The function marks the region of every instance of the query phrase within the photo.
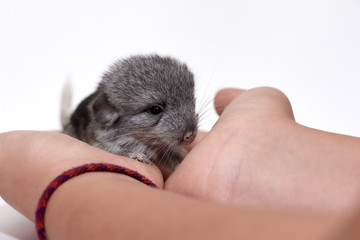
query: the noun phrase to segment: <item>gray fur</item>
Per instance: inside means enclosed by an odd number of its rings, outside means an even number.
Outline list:
[[[195,111],[194,84],[193,75],[186,65],[173,58],[154,55],[139,55],[115,62],[103,76],[102,80],[95,92],[82,101],[72,114],[69,123],[64,126],[64,133],[72,136],[95,146],[115,154],[129,156],[148,163],[149,159],[166,172],[173,171],[187,153],[181,146],[191,143],[197,132],[198,117]],[[156,115],[159,110],[156,106],[164,110]]]

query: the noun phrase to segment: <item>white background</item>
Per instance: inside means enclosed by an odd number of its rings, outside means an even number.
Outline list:
[[[360,137],[360,0],[223,0],[219,1],[205,0],[123,0],[64,0],[60,1],[40,0],[0,0],[0,132],[21,129],[37,130],[60,129],[59,112],[61,90],[67,78],[72,78],[74,105],[92,91],[106,69],[115,59],[141,53],[155,53],[174,56],[187,63],[196,75],[197,93],[199,103],[209,102],[217,89],[224,87],[252,88],[259,86],[270,86],[278,88],[287,94],[292,103],[297,121],[309,127]],[[210,103],[202,128],[209,129],[216,119]]]

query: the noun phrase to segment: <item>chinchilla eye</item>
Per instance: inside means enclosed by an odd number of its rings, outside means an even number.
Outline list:
[[[150,107],[148,111],[153,114],[155,115],[160,114],[163,110],[161,107],[157,106],[153,106],[151,107]]]

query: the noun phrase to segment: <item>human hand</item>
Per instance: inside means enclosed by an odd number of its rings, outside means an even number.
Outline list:
[[[56,177],[66,170],[88,163],[100,163],[102,162],[116,164],[137,171],[151,180],[161,189],[163,185],[163,179],[160,170],[154,165],[144,164],[125,157],[114,155],[63,134],[56,132],[15,131],[0,134],[0,195],[11,205],[20,212],[31,220],[35,217],[34,213],[39,199],[46,186]]]
[[[271,239],[287,238],[295,235],[299,239],[316,239],[323,238],[338,229],[338,225],[343,223],[336,218],[320,214],[300,215],[289,212],[254,211],[250,209],[224,206],[198,201],[165,191],[159,191],[143,186],[121,174],[85,174],[66,183],[59,188],[49,202],[45,219],[46,233],[49,238],[66,239],[116,239],[122,237],[156,239],[173,236],[177,239],[233,239],[253,237]],[[36,203],[45,186],[56,176],[64,170],[86,163],[99,161],[118,164],[141,172],[161,187],[162,179],[159,169],[132,160],[105,152],[62,134],[51,132],[24,132],[18,131],[0,134],[0,194],[13,206],[30,219],[33,219]],[[263,229],[259,232],[254,232],[253,229]],[[209,226],[218,226],[210,230]],[[138,226],[142,226],[140,234]]]
[[[228,204],[263,207],[285,207],[306,208],[329,211],[343,212],[350,211],[354,206],[358,196],[360,167],[358,159],[360,143],[359,139],[345,136],[327,133],[301,126],[295,122],[291,106],[286,96],[278,90],[271,88],[256,88],[248,91],[233,89],[226,89],[219,92],[215,99],[215,105],[217,112],[222,115],[209,133],[200,135],[189,154],[166,182],[165,189],[195,197]]]

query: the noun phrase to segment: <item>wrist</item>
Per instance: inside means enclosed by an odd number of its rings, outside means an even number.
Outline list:
[[[66,171],[54,179],[48,186],[43,193],[40,199],[37,207],[36,216],[36,226],[39,239],[46,239],[44,221],[44,217],[46,212],[46,208],[48,203],[54,192],[58,189],[69,180],[73,179],[74,177],[78,177],[86,173],[101,172],[108,172],[122,174],[137,180],[142,183],[148,185],[152,187],[157,187],[154,183],[142,175],[137,172],[127,168],[122,167],[117,165],[104,163],[92,163],[90,164],[86,164]],[[131,179],[125,179],[128,181]],[[83,192],[83,188],[81,188]]]
[[[55,191],[48,204],[45,216],[45,224],[47,235],[50,239],[68,239],[70,235],[75,239],[102,239],[104,235],[111,235],[112,233],[108,231],[104,232],[104,228],[109,229],[119,229],[119,222],[114,221],[114,219],[124,219],[115,208],[115,204],[126,209],[129,204],[125,196],[136,189],[141,189],[137,191],[146,191],[146,189],[153,189],[126,175],[107,172],[90,172],[76,177],[65,183]]]

